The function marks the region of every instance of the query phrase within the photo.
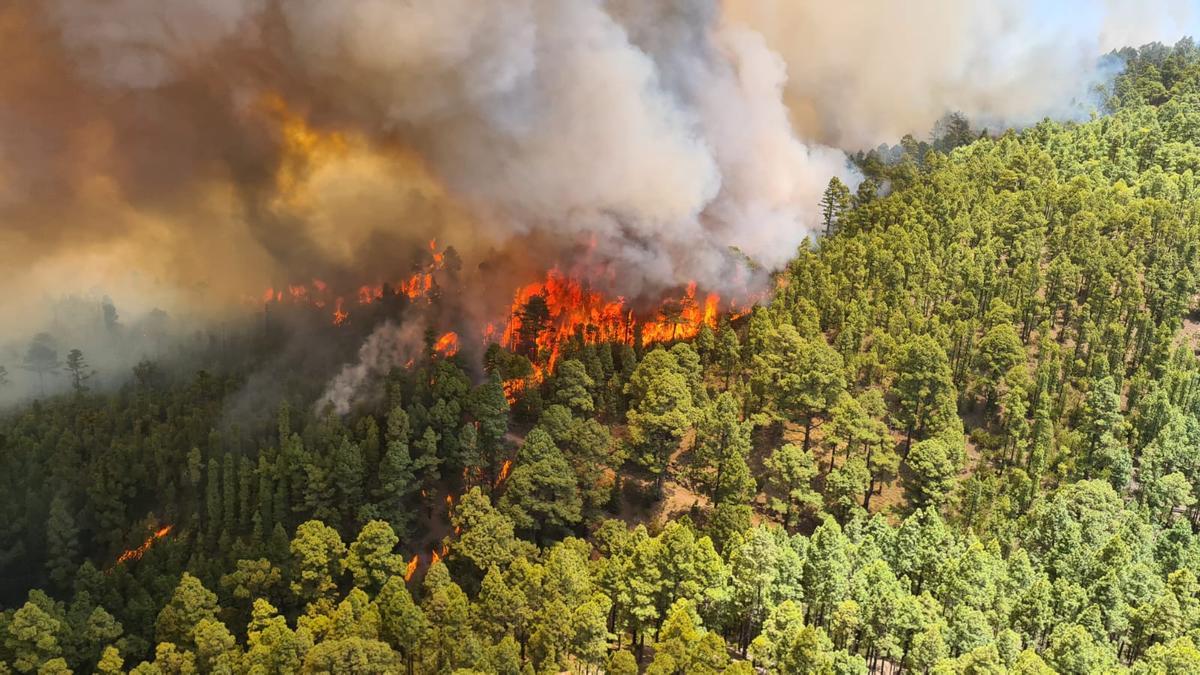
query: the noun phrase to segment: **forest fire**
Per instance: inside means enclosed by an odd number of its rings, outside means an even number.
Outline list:
[[[607,298],[601,292],[587,288],[584,282],[564,276],[556,270],[550,270],[545,280],[525,285],[515,293],[509,320],[502,334],[502,344],[514,351],[546,354],[546,364],[552,369],[562,344],[577,334],[587,343],[610,342],[633,344],[640,339],[642,345],[694,337],[703,325],[716,326],[720,302],[719,295],[710,293],[699,303],[695,283],[690,283],[682,297],[663,300],[653,318],[639,316],[627,306],[623,297]]]
[[[497,476],[494,487],[499,487],[507,478],[512,467],[512,459],[505,459]]]
[[[436,340],[433,346],[434,351],[444,357],[452,357],[457,353],[459,348],[458,341],[458,335],[452,331],[444,334]]]
[[[169,534],[173,529],[173,525],[168,524],[160,528],[150,535],[141,545],[136,548],[124,551],[116,560],[115,565],[119,565],[127,562],[131,560],[140,560],[143,556],[156,542]]]
[[[460,336],[465,322],[451,319],[457,330],[442,332],[428,344],[428,356],[447,358],[456,356],[464,347],[485,349],[493,343],[529,361],[503,376],[504,395],[514,405],[529,388],[539,386],[557,367],[564,349],[573,340],[583,344],[615,343],[638,347],[693,338],[706,326],[715,330],[722,313],[736,319],[754,304],[751,296],[746,304],[711,293],[700,293],[695,282],[662,295],[656,305],[629,301],[623,296],[611,296],[593,287],[586,278],[569,276],[552,267],[542,279],[516,288],[505,315],[484,308],[483,317],[494,318],[472,334],[479,338],[463,341]],[[439,249],[436,238],[419,250],[422,261],[409,276],[391,283],[358,286],[354,292],[340,293],[317,277],[306,283],[291,283],[282,288],[267,288],[261,297],[269,311],[272,306],[287,304],[318,309],[334,327],[354,322],[355,309],[392,299],[422,304],[435,327],[448,308],[438,302],[439,298],[480,297],[479,293],[463,293],[459,274],[438,275],[442,269],[459,270],[459,259],[450,248]],[[411,368],[416,360],[408,358],[404,368]]]
[[[681,297],[664,299],[652,315],[641,314],[628,307],[624,297],[609,298],[599,291],[588,288],[585,282],[565,276],[556,270],[550,270],[544,280],[529,284],[516,291],[507,323],[501,335],[500,343],[512,351],[529,357],[535,370],[531,377],[504,382],[506,395],[512,402],[526,387],[538,384],[555,368],[563,346],[575,336],[587,343],[614,342],[641,346],[694,337],[704,325],[716,328],[722,301],[716,293],[710,293],[698,300],[696,283],[689,283]],[[493,331],[490,324],[484,335],[489,337]]]
[[[405,296],[411,301],[428,298],[436,287],[435,274],[445,266],[445,250],[439,250],[436,239],[429,241],[428,261],[418,270],[406,277],[393,282],[359,286],[353,294],[340,295],[331,292],[326,282],[315,277],[310,283],[290,283],[279,289],[272,287],[265,289],[261,297],[263,304],[284,303],[310,306],[321,310],[332,304],[334,308],[331,317],[331,323],[336,326],[344,325],[349,319],[351,313],[347,306],[347,296],[361,307],[381,300],[388,296]]]
[[[444,543],[440,548],[431,550],[431,555],[430,566],[437,563],[442,560],[448,555],[449,549],[449,545]]]

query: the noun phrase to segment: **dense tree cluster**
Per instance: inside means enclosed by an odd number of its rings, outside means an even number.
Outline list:
[[[78,349],[64,356],[73,391],[27,405],[0,418],[0,634],[0,672],[723,673],[863,673],[888,669],[941,673],[1179,673],[1200,671],[1200,366],[1192,313],[1200,276],[1200,50],[1187,41],[1120,53],[1129,65],[1109,92],[1110,113],[1085,123],[1046,123],[995,137],[975,132],[962,116],[948,115],[928,144],[913,141],[854,157],[867,179],[856,191],[835,180],[820,205],[825,233],[780,272],[771,301],[687,340],[663,345],[571,342],[544,383],[533,377],[544,307],[527,306],[518,349],[489,348],[479,377],[467,362],[430,353],[413,368],[393,371],[381,399],[340,418],[303,400],[280,408],[272,429],[238,429],[227,424],[229,399],[246,381],[217,367],[184,379],[164,376],[147,362],[119,392],[92,391],[92,367]],[[46,338],[37,338],[24,367],[62,369]]]

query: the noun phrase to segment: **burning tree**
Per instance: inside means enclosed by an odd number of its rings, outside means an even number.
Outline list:
[[[716,327],[720,304],[719,295],[708,294],[699,302],[695,283],[689,284],[681,295],[664,299],[655,310],[641,313],[627,305],[624,297],[611,298],[590,287],[583,281],[565,276],[552,269],[543,280],[521,287],[515,294],[509,321],[499,342],[516,355],[530,359],[533,372],[519,381],[509,375],[505,375],[505,388],[511,401],[528,386],[537,385],[555,369],[564,348],[574,341],[590,344],[610,342],[628,345],[639,351],[646,345],[692,338],[698,334],[702,326]],[[504,372],[505,368],[497,366],[513,365],[491,352],[486,359],[494,372]]]
[[[118,557],[115,564],[119,565],[134,560],[140,560],[147,551],[159,540],[170,534],[173,529],[173,525],[168,524],[157,529],[153,532],[144,540],[142,544],[135,548],[123,551]]]
[[[511,346],[514,352],[524,355],[533,360],[537,359],[539,344],[539,338],[543,336],[550,322],[550,310],[545,294],[535,294],[522,306],[515,318],[517,329],[515,338]]]

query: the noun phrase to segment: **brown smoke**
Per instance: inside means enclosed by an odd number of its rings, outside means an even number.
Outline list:
[[[0,312],[28,314],[43,296],[65,290],[106,292],[128,310],[156,305],[217,309],[254,297],[265,286],[318,277],[355,283],[393,277],[431,237],[457,248],[469,264],[534,272],[583,259],[618,291],[635,296],[692,280],[722,292],[750,283],[732,246],[768,268],[783,264],[815,224],[815,203],[831,175],[853,181],[840,150],[925,130],[948,108],[1015,122],[1055,111],[1063,96],[1095,81],[1094,57],[1115,39],[1156,37],[1172,25],[1115,33],[1110,18],[1130,14],[1128,3],[1117,3],[1090,37],[1025,34],[1032,1],[986,9],[953,2],[867,3],[647,0],[440,0],[433,2],[362,0],[51,0],[0,5],[0,248]]]

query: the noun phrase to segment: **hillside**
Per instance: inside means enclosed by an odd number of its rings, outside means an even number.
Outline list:
[[[0,633],[0,672],[188,672],[626,673],[1109,672],[1200,672],[1200,345],[1195,314],[1200,283],[1200,50],[1189,41],[1122,52],[1128,67],[1112,84],[1106,113],[1082,123],[1043,122],[1025,129],[986,134],[953,117],[928,143],[913,139],[852,158],[866,180],[853,192],[835,178],[824,198],[827,234],[804,244],[754,311],[703,324],[687,339],[594,341],[583,330],[549,356],[538,343],[490,347],[479,364],[427,341],[421,359],[388,375],[383,399],[340,416],[316,406],[318,382],[294,386],[279,409],[229,421],[269,344],[251,339],[213,342],[182,365],[144,362],[118,391],[90,391],[83,376],[74,391],[23,405],[0,416]],[[545,311],[529,300],[520,310],[529,322]]]

